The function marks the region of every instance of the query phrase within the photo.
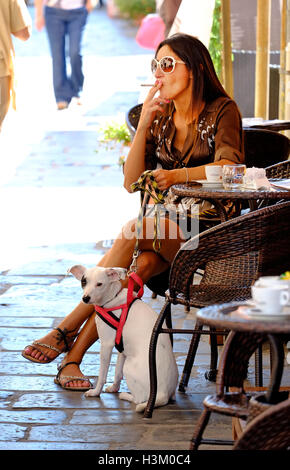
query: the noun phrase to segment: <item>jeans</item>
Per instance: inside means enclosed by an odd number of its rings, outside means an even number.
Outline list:
[[[69,103],[73,97],[79,97],[83,87],[84,77],[82,69],[82,57],[80,53],[81,47],[81,41],[88,14],[85,7],[71,10],[67,10],[49,7],[45,7],[45,17],[46,29],[50,46],[53,70],[53,85],[56,102],[65,101]],[[67,73],[65,45],[66,39],[68,35],[69,43],[69,53],[71,69],[70,78]]]

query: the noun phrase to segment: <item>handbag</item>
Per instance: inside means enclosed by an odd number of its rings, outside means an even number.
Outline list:
[[[157,14],[149,14],[142,19],[141,24],[137,32],[136,38],[136,42],[142,47],[147,49],[151,49],[155,50],[161,41],[165,40],[165,25],[161,17]]]

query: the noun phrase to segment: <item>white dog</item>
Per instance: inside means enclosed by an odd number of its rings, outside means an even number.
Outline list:
[[[120,393],[120,399],[127,400],[136,404],[136,412],[142,412],[146,407],[150,390],[149,365],[149,344],[153,328],[157,318],[157,313],[148,305],[139,299],[134,301],[130,308],[122,333],[124,351],[118,354],[114,383],[105,390],[112,393],[118,392],[123,375],[123,369],[127,385],[131,393]],[[83,290],[82,301],[88,304],[112,308],[126,304],[128,289],[123,289],[120,280],[126,278],[126,270],[122,268],[109,268],[97,267],[88,269],[77,264],[68,270],[81,282]],[[178,372],[169,336],[168,334],[161,334],[158,339],[156,360],[158,385],[155,407],[166,405],[170,399],[174,398],[178,380]],[[99,396],[106,381],[112,353],[116,337],[116,331],[96,314],[96,324],[101,344],[100,355],[100,369],[96,387],[86,392],[85,396]],[[115,316],[119,319],[122,309],[113,310]]]

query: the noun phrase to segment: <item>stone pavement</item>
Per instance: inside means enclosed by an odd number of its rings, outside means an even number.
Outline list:
[[[135,42],[136,27],[123,20],[108,18],[104,9],[94,11],[90,18],[84,43],[86,78],[83,108],[55,112],[50,79],[51,67],[45,34],[35,32],[29,44],[16,44],[17,63],[19,70],[19,109],[17,114],[11,113],[5,124],[1,138],[0,187],[1,207],[0,288],[0,362],[1,374],[0,397],[0,450],[89,450],[93,451],[122,450],[187,450],[194,426],[200,414],[204,396],[214,391],[215,385],[205,379],[204,374],[209,364],[209,345],[206,339],[201,342],[186,395],[177,392],[176,402],[154,411],[153,418],[145,421],[129,403],[119,400],[118,395],[104,394],[98,399],[86,399],[82,392],[66,392],[52,382],[56,372],[56,363],[41,365],[26,361],[21,355],[21,350],[35,339],[42,336],[53,327],[79,302],[81,291],[79,284],[72,276],[66,276],[66,271],[71,265],[79,263],[92,266],[100,259],[109,243],[103,242],[114,238],[123,222],[136,215],[139,199],[133,195],[128,195],[122,187],[122,173],[117,163],[123,148],[115,146],[109,150],[99,142],[102,126],[111,119],[124,121],[124,113],[139,100],[139,84],[146,78],[151,51],[142,50]],[[207,436],[222,436],[231,440],[231,419],[215,415],[207,428]],[[98,373],[99,342],[88,350],[82,365],[83,372],[93,379]],[[188,344],[187,335],[177,335],[173,349],[181,372]],[[193,325],[195,314],[194,309],[186,315],[182,307],[174,307],[174,321],[176,325]],[[144,298],[158,313],[162,306],[162,298],[152,299],[150,291],[146,289]],[[112,380],[116,358],[115,352],[107,381]],[[254,367],[252,362],[249,371],[249,382],[253,382]],[[127,390],[124,382],[121,390]]]

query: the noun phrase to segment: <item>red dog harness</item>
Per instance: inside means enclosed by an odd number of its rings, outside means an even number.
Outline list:
[[[116,333],[115,346],[118,351],[121,352],[123,351],[122,331],[129,312],[130,307],[132,306],[133,302],[141,298],[144,292],[143,283],[141,279],[135,272],[131,272],[129,275],[128,289],[127,296],[127,302],[119,306],[107,308],[95,305],[95,309],[98,316],[106,323],[117,331]],[[135,298],[133,294],[134,285],[134,281],[138,284],[140,288]],[[122,309],[120,318],[116,317],[111,311]]]

